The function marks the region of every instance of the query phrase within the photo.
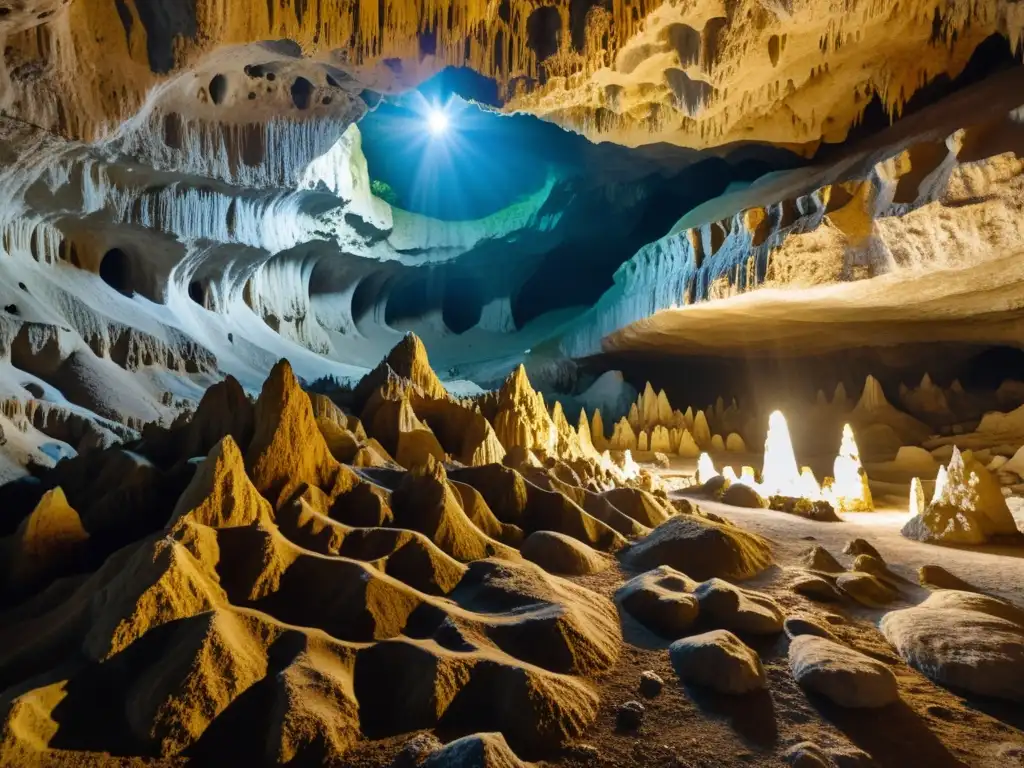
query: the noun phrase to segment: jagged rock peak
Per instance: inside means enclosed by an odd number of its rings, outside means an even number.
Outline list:
[[[880,383],[873,376],[869,374],[866,379],[864,388],[860,399],[856,408],[863,410],[868,410],[888,405],[885,395]]]
[[[419,387],[429,396],[440,398],[447,397],[447,392],[430,365],[425,346],[415,333],[409,332],[403,338],[391,351],[384,360],[400,377],[412,380]]]
[[[425,346],[415,334],[409,332],[403,338],[374,369],[361,380],[353,392],[353,399],[358,408],[365,407],[375,394],[385,399],[396,399],[410,384],[425,397],[437,399],[448,399],[449,395],[430,365]]]

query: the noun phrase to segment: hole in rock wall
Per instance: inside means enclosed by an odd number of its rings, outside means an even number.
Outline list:
[[[557,51],[560,43],[561,19],[558,9],[553,6],[543,6],[534,10],[527,19],[527,45],[535,54],[538,62],[542,62]]]
[[[102,280],[113,289],[127,296],[131,296],[134,292],[131,283],[131,266],[129,256],[119,248],[111,248],[103,257],[100,263],[99,274]]]
[[[228,82],[226,77],[221,74],[217,74],[211,80],[208,87],[210,96],[214,104],[219,105],[223,103],[228,91]]]
[[[311,82],[304,77],[298,76],[295,80],[292,85],[290,90],[292,101],[296,108],[302,110],[308,109],[313,91],[313,86]]]
[[[192,301],[201,306],[205,306],[205,290],[203,284],[197,280],[189,282],[188,289],[188,295]]]
[[[428,292],[429,277],[425,274],[408,277],[404,282],[397,283],[388,296],[385,308],[385,324],[397,330],[408,330],[412,328],[416,321],[421,319],[435,307],[431,305]]]
[[[473,278],[455,276],[445,280],[442,308],[442,318],[446,326],[455,333],[462,333],[476,325],[480,319],[483,307],[483,298],[480,287]]]

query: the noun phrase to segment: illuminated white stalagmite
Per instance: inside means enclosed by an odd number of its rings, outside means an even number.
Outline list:
[[[914,477],[911,482],[910,488],[909,509],[910,516],[916,516],[922,514],[926,509],[924,491],[920,478]],[[940,472],[944,471],[943,467]]]
[[[864,473],[851,426],[847,423],[843,429],[843,434],[839,453],[834,462],[834,479],[831,489],[831,501],[838,511],[869,511],[873,509],[873,504],[865,473]]]
[[[765,447],[761,486],[760,490],[763,495],[769,496],[773,495],[794,496],[800,495],[801,482],[799,469],[794,454],[786,421],[781,411],[776,410],[770,415]]]
[[[702,453],[698,459],[697,476],[697,483],[702,484],[719,475],[710,456],[706,453]]]
[[[800,478],[799,496],[805,498],[812,500],[819,500],[821,497],[821,487],[814,475],[810,467],[802,467]]]
[[[932,498],[930,503],[936,503],[943,498],[948,481],[948,473],[946,467],[941,464],[936,475],[935,486]]]

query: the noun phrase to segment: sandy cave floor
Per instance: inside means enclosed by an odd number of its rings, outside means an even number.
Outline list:
[[[597,681],[602,699],[600,717],[580,741],[557,757],[547,754],[539,764],[580,768],[599,765],[644,768],[679,768],[753,765],[786,767],[785,753],[794,745],[808,740],[836,754],[861,748],[881,766],[966,766],[993,767],[1024,766],[1024,711],[1007,703],[963,697],[936,684],[904,663],[877,629],[878,620],[888,611],[920,603],[929,592],[918,585],[917,568],[937,563],[982,590],[1024,605],[1024,552],[1005,547],[958,549],[914,542],[899,535],[908,515],[896,497],[882,497],[877,512],[845,514],[841,523],[817,522],[770,510],[747,510],[692,496],[685,490],[674,490],[672,497],[693,499],[703,507],[771,540],[776,565],[742,585],[769,593],[789,616],[808,616],[829,627],[841,641],[891,666],[899,682],[901,702],[879,710],[843,709],[800,688],[788,668],[786,634],[757,639],[745,638],[760,655],[769,679],[769,691],[740,697],[717,694],[680,684],[668,658],[668,642],[619,611],[626,647],[617,664]],[[878,611],[851,603],[815,603],[788,588],[808,547],[820,543],[849,568],[854,558],[841,552],[846,543],[861,537],[876,547],[893,572],[905,579],[898,601]],[[390,765],[408,736],[369,744],[349,754],[351,768],[383,768]],[[634,573],[617,563],[607,570],[572,580],[609,597]],[[616,726],[616,707],[630,700],[640,700],[647,709],[642,727],[633,733]],[[662,693],[651,700],[638,693],[640,673],[652,669],[666,682]],[[659,471],[670,488],[691,472],[690,462],[676,459],[670,469]],[[1024,531],[1024,515],[1015,511],[1019,525]]]

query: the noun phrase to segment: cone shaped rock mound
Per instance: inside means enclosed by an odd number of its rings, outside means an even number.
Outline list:
[[[428,728],[462,735],[424,764],[522,764],[513,749],[532,754],[576,739],[593,724],[601,706],[593,680],[616,664],[622,648],[619,614],[610,598],[557,576],[606,570],[623,547],[682,514],[666,501],[603,470],[597,453],[574,444],[566,456],[586,479],[573,486],[534,456],[524,472],[480,459],[468,467],[446,451],[401,470],[389,457],[382,466],[358,467],[339,461],[330,448],[341,432],[355,445],[370,446],[375,419],[358,420],[306,393],[286,360],[275,365],[253,404],[230,379],[211,388],[192,417],[169,428],[150,427],[137,442],[67,460],[41,479],[45,493],[5,540],[4,618],[0,632],[0,674],[6,694],[0,763],[10,765],[99,753],[203,760],[227,748],[260,764],[337,762],[362,744]],[[432,371],[419,340],[409,336],[357,389],[366,411],[400,398],[412,415],[396,425],[398,436],[425,428],[414,413],[429,413],[439,434],[466,415],[484,420],[483,408],[451,398]],[[523,450],[525,436],[572,431],[553,422],[520,369],[497,397],[495,421],[508,427],[491,432]],[[106,477],[116,504],[92,498],[97,476]],[[687,514],[713,534],[718,525]]]

